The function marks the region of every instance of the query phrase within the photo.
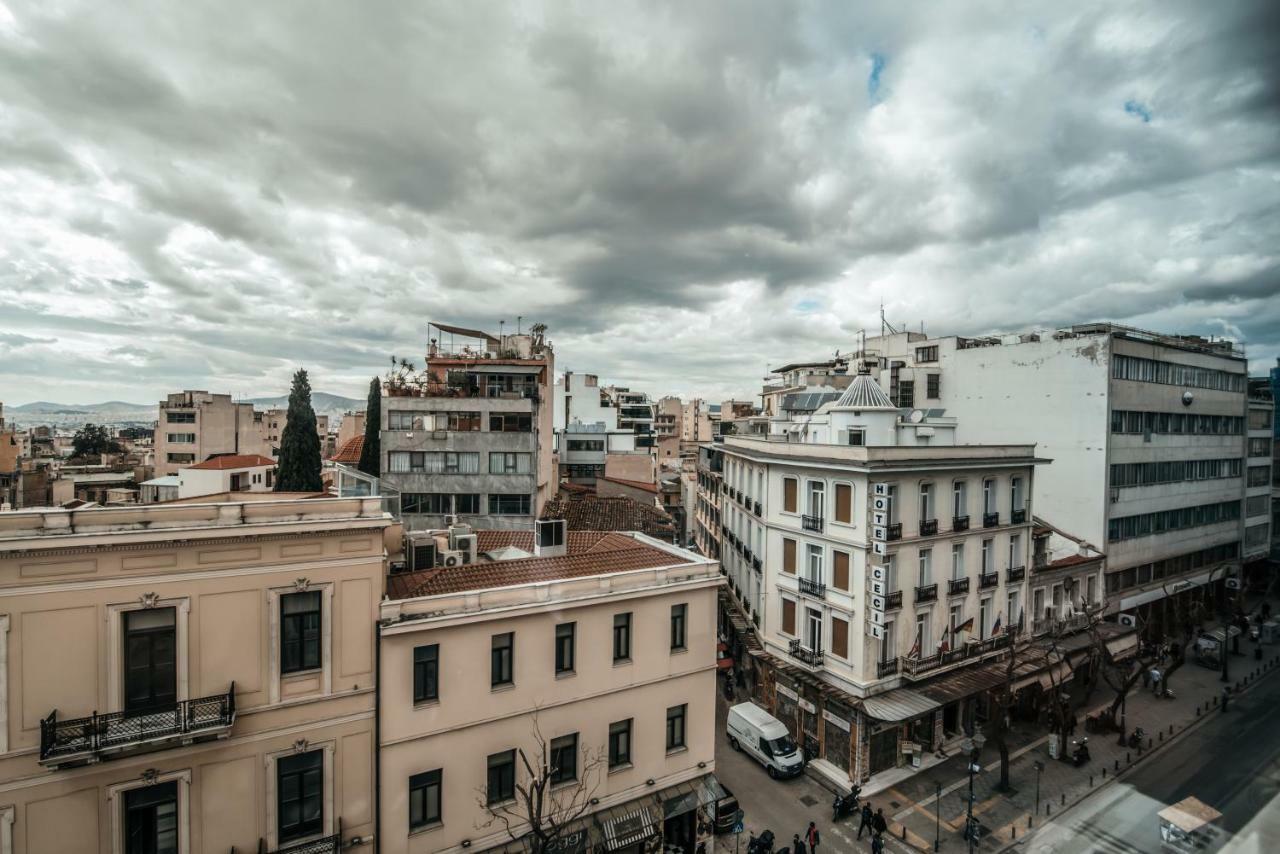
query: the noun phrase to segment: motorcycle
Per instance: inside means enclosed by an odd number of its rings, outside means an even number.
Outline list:
[[[1072,745],[1071,757],[1072,763],[1075,767],[1079,767],[1090,760],[1090,754],[1087,745],[1088,737],[1078,740],[1073,740]]]
[[[765,829],[759,837],[752,835],[750,836],[747,848],[747,854],[772,854],[774,843],[774,835],[770,830]]]
[[[833,815],[832,819],[833,823],[840,819],[857,813],[859,808],[860,786],[855,786],[849,795],[843,796],[837,793],[832,803]]]
[[[1140,727],[1136,727],[1129,734],[1127,743],[1129,748],[1134,749],[1141,747],[1145,739],[1145,731]]]

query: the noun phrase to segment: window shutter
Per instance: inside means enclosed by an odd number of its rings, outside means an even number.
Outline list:
[[[836,550],[833,553],[833,587],[840,590],[845,591],[849,591],[849,553]]]
[[[782,599],[782,616],[783,624],[782,629],[785,634],[791,635],[795,635],[796,611],[794,601]]]
[[[783,538],[783,572],[790,574],[795,574],[796,570],[796,556],[797,544],[795,540]]]
[[[846,484],[836,484],[835,491],[835,521],[845,523],[851,523],[852,486]]]
[[[832,616],[832,653],[841,658],[848,658],[848,623],[846,620]]]
[[[798,481],[794,478],[784,478],[784,512],[797,512],[797,505]]]

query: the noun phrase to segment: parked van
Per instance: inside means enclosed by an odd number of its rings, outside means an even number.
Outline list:
[[[731,746],[736,750],[744,751],[765,766],[770,777],[788,777],[800,774],[804,766],[803,758],[784,725],[763,709],[748,701],[731,707],[728,712],[727,731]]]

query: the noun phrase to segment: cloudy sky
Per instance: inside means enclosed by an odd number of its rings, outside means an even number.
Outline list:
[[[184,386],[251,394],[282,392],[295,365],[309,368],[315,389],[358,396],[391,354],[422,357],[429,319],[497,329],[499,320],[547,323],[559,365],[649,390],[719,398],[754,391],[769,364],[851,348],[859,328],[878,329],[881,303],[891,321],[937,334],[969,334],[1107,319],[1167,331],[1235,336],[1246,343],[1255,371],[1274,363],[1280,344],[1280,3],[1256,2],[846,3],[466,3],[0,2],[0,401],[150,401]]]

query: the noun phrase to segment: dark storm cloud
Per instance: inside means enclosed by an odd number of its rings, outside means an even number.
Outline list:
[[[1280,159],[1280,6],[1266,2],[927,6],[814,2],[798,4],[331,4],[273,3],[13,4],[0,10],[0,206],[10,227],[0,257],[0,303],[10,356],[0,370],[3,393],[14,400],[49,396],[49,381],[96,399],[95,375],[120,386],[111,396],[148,400],[179,385],[278,391],[298,363],[315,369],[314,387],[355,394],[390,354],[421,354],[433,319],[497,330],[499,320],[547,323],[562,364],[655,391],[727,396],[752,391],[766,364],[850,348],[859,329],[876,329],[881,304],[894,322],[959,335],[1105,319],[1183,331],[1244,336],[1257,368],[1280,352],[1277,308]]]

